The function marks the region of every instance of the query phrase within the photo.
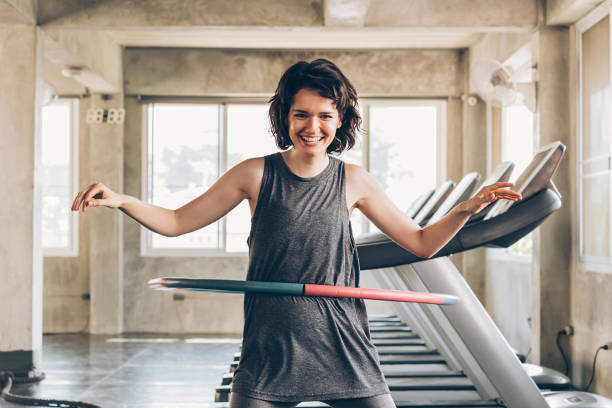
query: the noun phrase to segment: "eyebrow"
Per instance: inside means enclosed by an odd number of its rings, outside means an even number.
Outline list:
[[[306,110],[298,109],[294,109],[295,112],[306,113],[310,113]],[[319,112],[319,114],[332,114],[335,112],[331,111],[321,111],[323,112]]]

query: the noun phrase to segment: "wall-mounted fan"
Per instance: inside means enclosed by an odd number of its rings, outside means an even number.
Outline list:
[[[49,105],[53,102],[58,99],[57,93],[56,89],[52,85],[45,81],[42,82],[41,93],[41,101],[43,106]]]
[[[493,59],[483,58],[474,62],[471,69],[471,73],[477,92],[482,99],[496,106],[505,106],[517,103],[522,100],[522,94],[518,92],[511,68],[505,66]]]

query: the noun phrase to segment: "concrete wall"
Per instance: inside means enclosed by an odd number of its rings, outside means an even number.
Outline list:
[[[458,67],[458,52],[454,50],[410,50],[326,52],[302,51],[264,51],[197,49],[155,49],[127,48],[124,53],[125,75],[125,93],[132,95],[213,96],[220,95],[253,95],[270,96],[276,88],[278,80],[286,68],[300,60],[310,60],[320,57],[328,58],[335,62],[351,80],[361,96],[376,96],[443,97],[460,94],[457,77]]]
[[[47,29],[45,33],[45,57],[60,68],[75,66],[81,68],[81,73],[73,78],[84,86],[89,88],[91,92],[109,93],[119,93],[122,89],[122,72],[121,47],[112,40],[105,32],[85,29],[77,30],[59,30]]]
[[[477,27],[498,26],[535,27],[538,17],[537,2],[529,0],[516,0],[511,2],[495,0],[471,0],[469,4],[460,0],[380,0],[370,2],[370,6],[367,12],[365,22],[367,26],[416,26],[433,27],[437,26],[458,27]]]
[[[0,369],[23,373],[35,367],[39,363],[42,350],[42,267],[40,190],[37,165],[40,151],[40,124],[36,113],[41,104],[40,97],[41,81],[39,81],[42,63],[37,30],[35,26],[14,24],[8,25],[0,24],[0,42],[2,46],[0,56],[0,125],[3,130],[0,140],[0,183],[6,193],[5,199],[0,202],[0,223],[2,231],[0,238],[0,308],[10,323],[10,327],[3,327],[0,337]]]
[[[102,26],[186,26],[193,25],[244,26],[307,26],[323,24],[322,0],[237,0],[229,2],[222,0],[197,0],[185,1],[177,0],[145,3],[119,0],[102,1],[92,0],[45,0],[39,4],[39,23],[66,26],[93,25]]]

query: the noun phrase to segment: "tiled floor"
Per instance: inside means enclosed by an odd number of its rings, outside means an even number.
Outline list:
[[[42,371],[48,376],[42,383],[30,385],[14,385],[12,393],[42,398],[63,399],[84,401],[108,408],[148,407],[207,408],[213,406],[215,387],[220,384],[222,375],[228,371],[235,352],[239,350],[239,338],[205,338],[197,336],[161,337],[124,335],[120,337],[98,336],[83,334],[67,335],[49,335],[43,337],[43,354]],[[0,399],[0,407],[19,407]]]

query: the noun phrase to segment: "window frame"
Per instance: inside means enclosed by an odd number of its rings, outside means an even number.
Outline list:
[[[268,98],[250,97],[243,98],[233,97],[142,97],[140,101],[142,105],[141,160],[141,199],[148,203],[149,195],[149,180],[151,168],[150,159],[150,115],[152,104],[220,104],[219,135],[219,176],[225,172],[228,160],[227,144],[227,106],[238,104],[268,104]],[[446,126],[447,108],[447,103],[445,99],[426,98],[388,98],[366,97],[359,100],[363,115],[363,131],[361,143],[363,166],[366,170],[370,171],[370,130],[369,126],[370,106],[375,105],[435,106],[437,118],[436,180],[438,185],[446,179],[446,140],[447,130]],[[249,252],[227,252],[225,248],[226,243],[227,223],[225,216],[220,219],[219,232],[220,240],[223,244],[223,248],[155,248],[151,246],[152,232],[140,225],[140,256],[145,257],[246,257]],[[356,234],[369,231],[370,222],[366,220],[363,231],[355,231]]]
[[[57,105],[68,105],[70,109],[70,148],[71,150],[69,155],[70,159],[70,191],[71,197],[75,197],[79,190],[79,98],[74,98],[60,97],[55,100],[46,106]],[[79,211],[70,211],[69,217],[69,243],[67,247],[42,247],[43,253],[43,257],[77,257],[79,254]]]
[[[185,105],[189,104],[204,105],[219,105],[219,132],[217,136],[218,144],[218,178],[227,170],[228,157],[227,146],[227,129],[228,111],[227,106],[240,104],[249,105],[260,104],[264,105],[268,104],[268,98],[210,97],[184,98],[166,97],[141,98],[142,107],[141,172],[141,200],[149,203],[149,186],[151,166],[150,160],[151,131],[150,133],[152,105],[157,104],[170,104]],[[223,245],[217,248],[152,248],[152,232],[140,225],[140,256],[145,257],[235,257],[242,258],[248,255],[248,251],[227,252],[226,248],[227,222],[226,215],[219,220],[218,239]]]
[[[535,258],[535,248],[536,232],[534,231],[520,239],[522,240],[531,234],[532,244],[532,254],[528,255],[512,253],[510,249],[513,246],[501,249],[497,249],[491,248],[489,252],[490,256],[488,257],[491,259],[509,261],[526,264],[531,264]],[[505,124],[508,120],[508,111],[504,109],[510,106],[500,107],[500,123],[501,129],[499,130],[500,140],[500,145],[499,149],[500,153],[500,162],[503,161],[504,151],[504,147],[507,137]],[[533,116],[532,127],[533,136],[532,145],[532,157],[538,150],[539,143],[538,124],[538,115],[534,112],[532,112]],[[529,109],[525,104],[525,109]]]
[[[610,53],[610,79],[612,85],[612,0],[606,0],[575,24],[575,57],[576,81],[575,85],[576,97],[575,125],[576,143],[574,158],[576,165],[574,174],[576,186],[575,199],[576,210],[575,225],[577,233],[577,238],[574,246],[578,269],[585,271],[590,271],[606,273],[612,273],[612,247],[608,257],[590,256],[582,254],[584,241],[583,236],[583,208],[582,204],[583,194],[583,179],[589,176],[583,175],[583,166],[603,157],[608,159],[608,172],[611,177],[610,194],[612,199],[612,150],[606,154],[588,158],[583,160],[583,144],[584,140],[583,129],[583,88],[582,84],[583,74],[583,51],[582,42],[583,34],[607,17],[609,17]],[[612,212],[612,206],[608,210]]]
[[[365,97],[358,100],[363,112],[363,149],[362,154],[364,167],[369,173],[371,168],[371,161],[370,138],[371,134],[370,119],[370,108],[372,105],[381,106],[432,106],[436,108],[436,131],[437,135],[436,144],[436,184],[435,188],[440,185],[446,180],[447,174],[447,103],[446,99],[426,98],[387,98]],[[372,224],[362,213],[363,221],[362,223],[363,229],[360,233],[369,233],[372,229]]]

